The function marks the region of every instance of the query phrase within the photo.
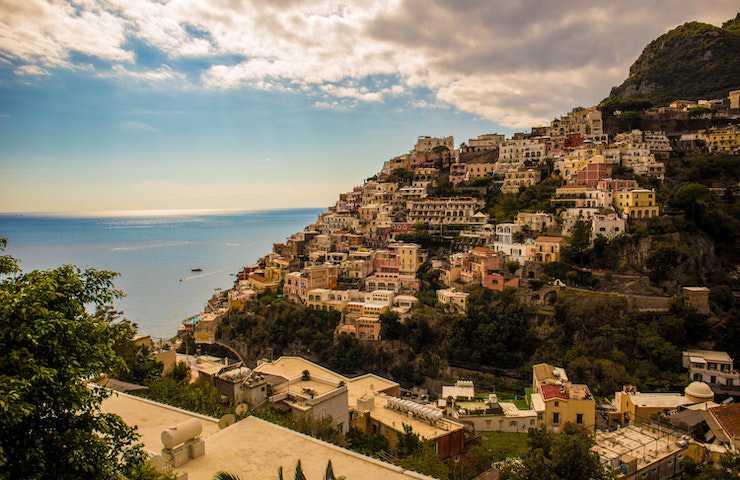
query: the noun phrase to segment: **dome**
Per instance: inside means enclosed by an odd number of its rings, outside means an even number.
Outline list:
[[[695,381],[690,384],[685,388],[684,392],[687,399],[695,403],[714,400],[714,394],[709,385],[703,382]]]

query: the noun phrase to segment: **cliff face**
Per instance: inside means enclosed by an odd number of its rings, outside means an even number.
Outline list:
[[[740,12],[736,18],[727,22],[720,28],[712,25],[696,22],[689,22],[669,31],[647,45],[640,56],[630,68],[629,77],[619,86],[612,88],[610,97],[637,97],[646,99],[656,103],[666,103],[676,99],[696,100],[701,98],[709,99],[726,97],[729,91],[740,87]]]

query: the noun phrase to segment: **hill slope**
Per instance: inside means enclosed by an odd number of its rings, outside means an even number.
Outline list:
[[[619,86],[612,88],[610,97],[637,97],[646,99],[656,103],[666,103],[676,99],[705,99],[726,97],[729,90],[740,88],[740,12],[736,18],[725,23],[722,28],[699,22],[688,22],[669,31],[647,45],[640,56],[630,68],[629,77]]]

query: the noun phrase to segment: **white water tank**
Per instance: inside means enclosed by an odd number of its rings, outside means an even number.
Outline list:
[[[165,448],[172,449],[179,445],[199,436],[202,432],[202,424],[199,420],[191,419],[169,428],[161,432],[161,439],[162,443]]]

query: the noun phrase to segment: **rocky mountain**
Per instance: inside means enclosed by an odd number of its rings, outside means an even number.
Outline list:
[[[665,33],[647,45],[639,57],[630,68],[629,77],[619,86],[612,88],[609,98],[642,98],[657,104],[666,103],[676,99],[696,100],[702,98],[706,99],[726,97],[729,91],[740,87],[740,12],[735,18],[724,23],[721,28],[713,25],[697,22],[688,22]]]

